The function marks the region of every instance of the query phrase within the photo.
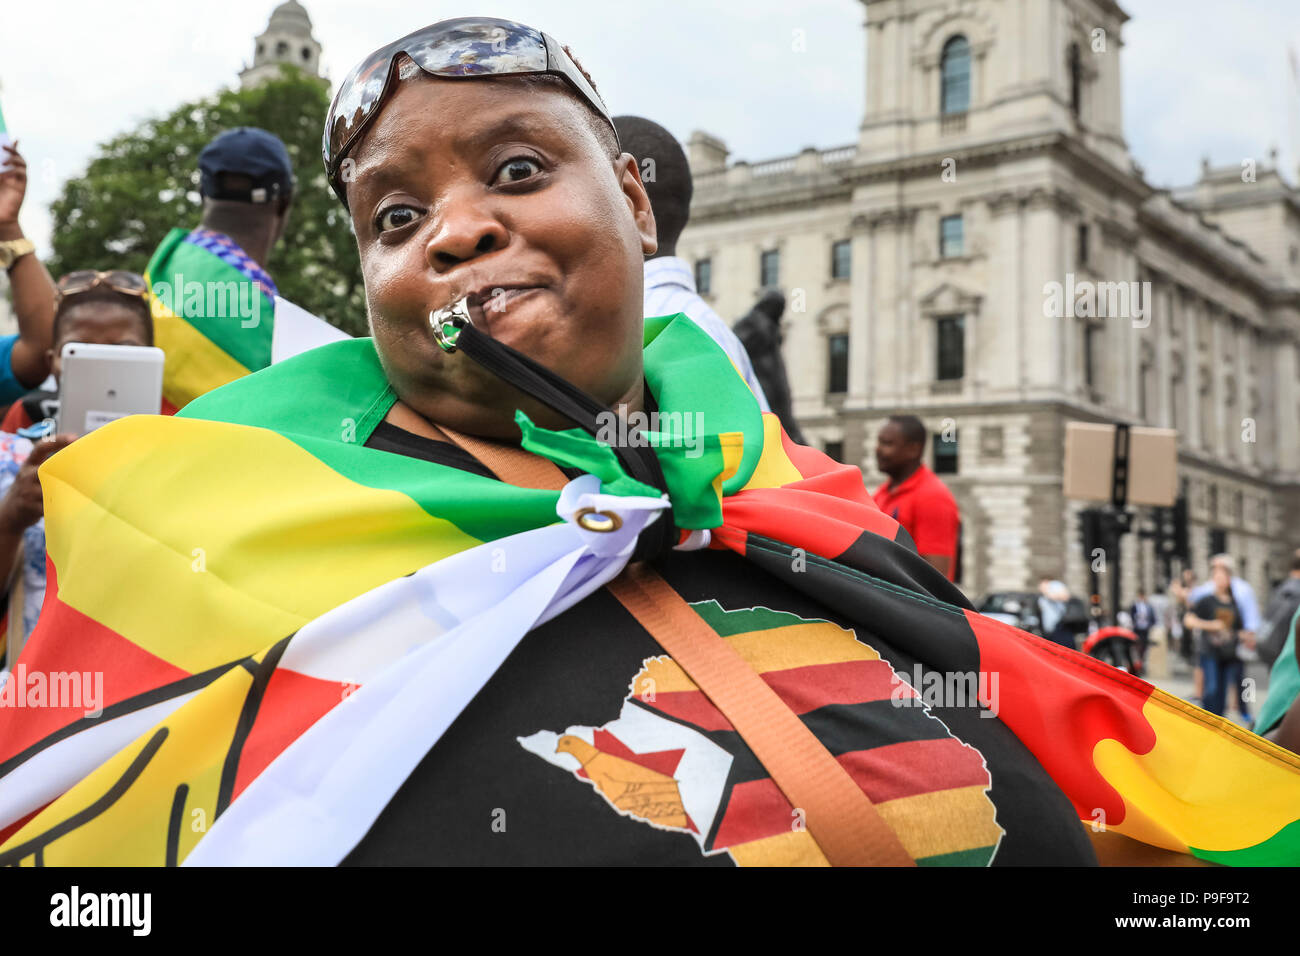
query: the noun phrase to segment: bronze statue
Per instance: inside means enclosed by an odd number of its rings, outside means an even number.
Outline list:
[[[748,314],[736,323],[734,330],[750,357],[755,373],[773,411],[792,440],[800,444],[807,444],[793,415],[791,394],[781,350],[782,337],[780,319],[785,307],[785,297],[781,291],[773,289],[764,293]]]

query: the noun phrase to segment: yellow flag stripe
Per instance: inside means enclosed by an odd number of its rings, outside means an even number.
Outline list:
[[[57,571],[60,600],[189,673],[257,652],[327,611],[368,590],[479,543],[450,522],[432,516],[402,492],[366,487],[342,476],[296,444],[269,430],[196,420],[135,415],[107,425],[103,441],[72,445],[41,467],[49,531],[47,549]],[[127,567],[134,578],[149,582],[148,600],[123,601],[115,576],[102,573],[106,567]],[[168,462],[186,462],[185,480],[167,484]]]
[[[948,854],[995,845],[1003,834],[996,821],[994,804],[988,799],[983,785],[972,785],[910,796],[874,804],[882,818],[898,836],[908,853],[915,859]]]
[[[164,377],[164,397],[179,409],[194,399],[216,388],[249,374],[250,370],[219,347],[183,318],[177,316],[155,299],[153,303],[155,344],[165,352]]]
[[[1155,745],[1148,754],[1135,754],[1114,739],[1101,740],[1093,751],[1097,771],[1124,796],[1126,812],[1123,821],[1107,821],[1108,826],[1131,838],[1183,853],[1190,847],[1222,851],[1238,850],[1262,843],[1295,820],[1300,801],[1300,758],[1236,726],[1157,689],[1143,705],[1143,714],[1155,732]]]
[[[814,622],[775,628],[729,636],[724,639],[759,673],[826,664],[879,660],[876,650],[855,640],[850,632],[828,622]],[[652,690],[655,694],[699,690],[675,661],[663,656],[650,659],[634,680],[631,693],[639,696]]]
[[[762,417],[764,427],[762,453],[752,475],[742,490],[761,488],[774,488],[802,480],[803,476],[793,464],[784,450],[779,419],[774,413],[764,413]]]
[[[728,852],[739,866],[806,866],[828,867],[830,864],[809,832],[805,830],[791,830],[793,831],[727,847]]]

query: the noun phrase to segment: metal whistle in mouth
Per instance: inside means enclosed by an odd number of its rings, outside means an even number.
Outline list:
[[[449,354],[457,351],[457,343],[461,330],[472,323],[468,305],[468,297],[463,297],[446,306],[430,312],[429,319],[435,340],[440,347]]]

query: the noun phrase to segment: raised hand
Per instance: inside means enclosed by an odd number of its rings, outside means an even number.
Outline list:
[[[16,145],[2,147],[6,154],[4,158],[9,167],[0,176],[0,226],[15,225],[25,196],[27,184],[27,165],[23,157],[17,152]]]

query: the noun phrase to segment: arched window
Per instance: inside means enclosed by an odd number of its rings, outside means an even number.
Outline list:
[[[1076,118],[1080,117],[1081,111],[1082,72],[1079,48],[1078,43],[1072,43],[1069,48],[1068,59],[1068,64],[1070,80],[1070,98],[1071,110]]]
[[[949,39],[944,45],[940,60],[941,78],[941,113],[945,115],[968,112],[970,102],[970,44],[964,36],[958,35]]]
[[[284,57],[288,55],[289,51],[289,43],[282,41],[277,43],[275,52],[277,57]]]
[[[303,47],[301,51],[301,57],[304,62],[309,62],[311,57],[311,50],[307,47]]]

